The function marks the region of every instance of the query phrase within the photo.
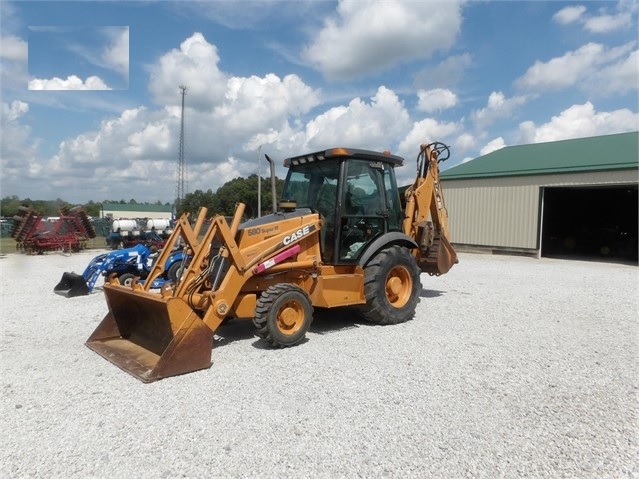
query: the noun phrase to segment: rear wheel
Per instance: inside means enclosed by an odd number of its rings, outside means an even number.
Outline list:
[[[261,296],[256,305],[255,316],[253,320],[256,330],[256,335],[275,347],[286,347],[295,345],[302,341],[312,322],[313,308],[308,294],[302,289],[294,284],[282,283],[268,288]]]
[[[358,312],[364,319],[377,324],[397,324],[408,320],[413,317],[421,290],[420,271],[414,258],[407,249],[399,246],[391,246],[379,252],[365,268],[364,291],[367,303],[357,307]]]

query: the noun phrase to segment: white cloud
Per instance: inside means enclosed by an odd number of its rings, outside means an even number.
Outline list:
[[[473,61],[472,56],[468,53],[448,56],[435,67],[429,66],[416,73],[414,79],[415,85],[424,88],[428,87],[430,88],[444,85],[448,86],[455,85],[467,77],[467,69],[472,65]]]
[[[14,122],[29,111],[29,105],[23,101],[15,100],[10,104],[2,103],[2,123],[3,127],[6,123]]]
[[[590,18],[584,22],[584,28],[591,33],[609,33],[628,27],[632,25],[632,15],[628,12],[622,12],[614,15],[602,15]]]
[[[573,6],[564,7],[553,15],[553,20],[561,24],[568,24],[573,23],[579,20],[586,11],[586,7],[582,5],[577,5]]]
[[[129,26],[89,27],[65,27],[55,26],[51,27],[31,26],[28,30],[39,32],[48,32],[54,34],[65,33],[90,35],[102,44],[98,48],[86,43],[75,40],[64,44],[64,48],[88,64],[104,69],[115,71],[128,81],[129,67]]]
[[[161,120],[145,124],[142,130],[132,133],[128,138],[128,145],[123,151],[128,156],[136,158],[160,158],[165,156],[173,144],[172,139],[174,132],[170,130],[170,126],[167,121]]]
[[[510,117],[516,109],[526,102],[526,97],[522,96],[517,96],[510,98],[506,98],[502,92],[492,92],[489,96],[486,107],[472,112],[471,117],[473,121],[478,127],[482,129],[488,126],[498,119]]]
[[[460,131],[460,124],[453,122],[441,122],[431,118],[427,118],[414,123],[409,133],[403,139],[400,144],[400,151],[405,152],[412,152],[417,153],[420,145],[437,141],[448,143],[448,140]]]
[[[319,96],[314,90],[302,82],[297,75],[288,75],[282,79],[273,74],[267,74],[264,78],[253,76],[247,78],[237,77],[230,78],[227,83],[227,90],[223,104],[218,107],[215,112],[228,120],[228,126],[233,129],[256,132],[261,130],[265,124],[280,125],[287,121],[288,115],[299,115],[305,113],[319,103]]]
[[[194,186],[189,188],[190,192],[199,189],[205,191],[210,188],[214,191],[225,183],[239,177],[246,177],[257,173],[257,162],[251,164],[231,156],[225,159],[225,161],[212,164],[202,164],[189,167],[189,177],[198,179],[197,183],[189,183]],[[265,171],[263,164],[262,174],[264,175]]]
[[[28,112],[22,104],[3,105],[3,119],[13,118],[13,130],[3,127],[3,172],[9,180],[46,178],[48,190],[42,190],[46,197],[61,196],[57,191],[69,192],[68,200],[134,198],[140,201],[170,200],[175,192],[175,176],[180,126],[180,84],[187,85],[186,108],[186,154],[189,191],[215,189],[231,179],[257,173],[257,148],[278,160],[289,154],[341,145],[381,150],[390,149],[407,159],[407,167],[397,171],[401,179],[412,180],[414,159],[422,142],[439,141],[451,145],[452,163],[471,156],[499,148],[512,141],[505,131],[478,131],[499,119],[511,117],[532,95],[507,97],[502,91],[491,92],[484,107],[457,121],[439,121],[433,118],[412,118],[396,91],[384,86],[368,96],[344,95],[337,106],[323,106],[322,91],[313,88],[299,76],[268,74],[240,76],[222,71],[218,48],[198,33],[194,33],[176,48],[159,55],[146,68],[150,74],[149,89],[158,105],[150,108],[131,108],[106,119],[95,129],[66,139],[60,143],[57,153],[44,160],[36,154],[37,144],[29,141],[29,129],[18,124]],[[522,86],[534,90],[572,86],[583,90],[599,84],[597,91],[632,91],[633,80],[636,89],[637,45],[625,45],[613,48],[590,44],[546,63],[538,62],[536,76],[531,72],[520,79]],[[554,133],[586,136],[638,129],[637,114],[625,109],[601,114],[587,104],[573,106],[539,127],[529,121],[520,124],[520,134],[534,140]],[[413,79],[418,100],[416,107],[427,114],[459,106],[460,100],[451,84],[439,68],[431,68],[429,82]],[[388,19],[391,24],[404,21],[406,11],[415,12],[429,2],[363,2],[355,4],[351,0],[340,3],[341,20],[334,20],[339,32],[358,40],[369,39],[355,28],[355,12],[345,14],[343,9],[359,7],[365,15],[396,5],[398,17]],[[450,56],[441,65],[450,67],[446,71],[462,71],[472,63],[471,55]],[[579,71],[567,83],[544,77],[552,74],[551,61],[553,66],[565,69],[557,74],[572,76],[571,68]],[[357,45],[329,45],[329,53],[355,54]],[[392,40],[392,33],[373,23],[370,30]],[[409,47],[406,52],[395,55],[393,63],[415,57]],[[464,101],[474,101],[477,92],[462,88]],[[337,65],[335,77],[348,73],[348,66]],[[419,43],[431,32],[417,28]],[[354,71],[372,71],[364,60]],[[444,9],[452,15],[452,7],[431,5],[431,10]],[[401,38],[410,37],[411,32],[395,31]],[[54,97],[50,95],[31,94],[31,98]],[[405,89],[412,79],[408,75],[403,83]],[[281,176],[281,161],[276,161]],[[409,30],[417,24],[414,17]],[[409,109],[414,111],[414,98]]]
[[[263,77],[231,77],[216,69],[217,50],[198,33],[183,42],[180,50],[172,50],[159,58],[151,70],[155,73],[152,82],[159,98],[183,65],[191,69],[192,77],[181,78],[189,87],[186,98],[186,158],[190,190],[216,188],[232,177],[246,176],[257,171],[256,150],[260,144],[267,143],[274,149],[283,146],[290,147],[293,140],[296,148],[304,143],[303,123],[298,119],[319,103],[319,93],[307,85],[297,75],[288,75],[282,78],[270,73]],[[46,164],[52,183],[61,187],[69,176],[87,178],[83,185],[90,192],[89,183],[94,186],[93,198],[102,191],[99,177],[92,178],[99,170],[101,176],[113,179],[111,193],[107,189],[103,198],[112,198],[119,180],[136,191],[135,198],[152,196],[172,199],[180,130],[181,100],[177,86],[173,85],[175,93],[161,109],[151,110],[143,108],[127,109],[120,116],[103,121],[98,129],[81,134],[62,142],[57,153]],[[221,79],[219,92],[213,92],[198,79],[200,66]],[[378,100],[384,106],[386,97],[382,94]],[[201,104],[196,98],[207,96]],[[157,177],[171,180],[158,182]],[[288,121],[296,122],[293,128]]]
[[[620,59],[617,63],[611,63],[605,67],[597,70],[593,73],[592,77],[585,87],[590,93],[601,95],[622,95],[628,92],[639,90],[639,50],[634,50],[625,58]]]
[[[436,2],[421,2],[398,0],[389,0],[382,2],[371,0],[339,0],[336,15],[325,20],[324,26],[302,53],[303,58],[319,69],[326,77],[336,79],[348,79],[382,71],[401,62],[430,57],[435,51],[447,51],[452,45],[460,30],[461,22],[461,1]]]
[[[15,61],[22,61],[26,62],[28,57],[28,46],[26,42],[20,38],[13,35],[3,35],[0,39],[0,58]]]
[[[106,66],[114,69],[124,76],[128,78],[129,68],[129,27],[117,27],[119,28],[106,30],[108,35],[109,35],[110,41],[102,54],[102,59],[105,65]]]
[[[627,57],[635,47],[636,42],[630,42],[618,47],[606,49],[602,44],[589,43],[574,51],[567,52],[563,56],[554,58],[546,62],[536,61],[534,65],[530,67],[524,75],[516,80],[515,84],[519,87],[533,91],[558,90],[576,85],[585,90],[593,90],[593,83],[598,81],[602,69],[609,68],[608,72],[611,76],[623,79],[629,75],[625,70],[619,74],[618,63],[628,61]],[[632,70],[632,60],[626,67]],[[599,86],[595,86],[595,90],[599,90]]]
[[[413,160],[419,152],[420,145],[437,141],[442,142],[448,145],[454,145],[456,136],[461,134],[462,124],[454,122],[441,122],[431,118],[426,118],[413,124],[410,130],[402,139],[399,144],[397,154],[403,157],[407,160],[405,164],[411,167],[398,170],[398,180],[400,184],[408,182],[414,179],[415,172]],[[456,152],[454,146],[451,150],[451,158],[456,158]]]
[[[189,98],[189,104],[198,109],[204,111],[208,110],[222,101],[226,92],[227,77],[218,68],[219,58],[216,46],[207,42],[201,33],[197,32],[182,42],[179,49],[173,49],[160,57],[158,61],[150,67],[150,82],[149,89],[157,103],[161,105],[176,105],[182,103],[178,85],[186,85]]]
[[[368,103],[359,98],[355,98],[346,106],[338,106],[328,110],[307,123],[305,132],[306,136],[306,144],[304,149],[321,149],[345,143],[349,145],[347,146],[386,149],[393,139],[410,125],[408,113],[396,94],[388,88],[380,87]]]
[[[597,112],[591,102],[580,105],[574,105],[555,116],[547,123],[537,126],[532,121],[524,122],[519,125],[521,143],[533,143],[554,141],[577,138],[603,135],[624,132],[639,131],[639,114],[628,109],[621,109],[609,112]]]
[[[440,111],[451,108],[457,105],[459,99],[451,90],[438,88],[437,89],[427,90],[418,90],[417,94],[418,98],[418,102],[417,109],[428,113],[436,111]]]
[[[431,118],[427,118],[420,121],[414,122],[409,131],[407,127],[403,130],[409,132],[400,139],[397,150],[391,152],[405,158],[404,167],[396,170],[398,184],[403,185],[410,183],[415,179],[415,160],[420,150],[420,145],[439,141],[451,146],[454,142],[454,138],[460,131],[461,125],[454,122],[441,122]],[[455,150],[451,147],[451,158],[455,158]]]
[[[3,32],[2,36],[0,36],[0,82],[4,95],[9,90],[23,91],[28,82],[27,64],[28,56],[28,47],[27,42],[20,38]],[[5,10],[4,5],[9,2],[0,2],[0,9]],[[3,17],[3,26],[5,22]]]
[[[608,5],[613,5],[616,10],[615,12],[610,12],[611,8],[607,6],[600,9],[597,15],[589,15],[585,6],[581,5],[569,6],[562,9],[555,13],[553,20],[560,24],[580,23],[587,32],[598,34],[602,34],[613,33],[623,29],[630,28],[633,24],[633,14],[637,12],[637,5],[635,0],[627,1],[623,0],[615,3],[611,2]]]
[[[19,122],[29,111],[29,105],[23,101],[15,100],[8,104],[3,102],[1,106],[1,122],[2,140],[0,144],[0,171],[2,171],[4,185],[16,180],[24,178],[25,171],[31,170],[31,165],[38,164],[38,147],[40,142],[31,137],[31,128]]]
[[[110,88],[106,85],[102,79],[96,76],[91,76],[84,80],[75,75],[71,75],[64,79],[56,77],[49,79],[42,79],[34,78],[29,80],[28,90],[110,90]]]
[[[494,151],[504,148],[506,145],[504,140],[501,136],[492,140],[485,145],[480,151],[480,156],[486,155]]]
[[[120,116],[103,121],[97,131],[85,133],[61,142],[58,153],[53,157],[53,172],[63,174],[72,171],[76,171],[101,165],[119,169],[128,165],[129,161],[137,158],[135,148],[140,146],[137,141],[138,135],[142,135],[148,125],[154,123],[154,117],[144,108],[124,110]]]
[[[534,65],[529,68],[525,74],[515,82],[522,87],[533,90],[556,89],[564,88],[573,85],[596,65],[603,63],[605,50],[603,45],[594,43],[589,43],[576,50],[568,52],[561,57],[557,57],[552,59],[547,62],[536,61]]]
[[[465,152],[468,152],[475,148],[476,144],[476,141],[474,136],[468,133],[463,133],[457,137],[453,143],[456,151],[458,155]]]

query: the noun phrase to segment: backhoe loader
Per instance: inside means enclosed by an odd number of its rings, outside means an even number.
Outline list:
[[[202,231],[208,210],[201,208],[193,227],[187,214],[182,215],[144,284],[120,285],[115,279],[103,286],[109,312],[87,341],[87,346],[145,383],[210,367],[214,332],[228,318],[249,318],[253,321],[257,336],[274,347],[287,347],[301,343],[311,324],[314,308],[352,307],[366,320],[379,324],[393,324],[408,320],[414,315],[421,291],[420,274],[440,275],[446,273],[459,260],[449,240],[446,208],[439,178],[439,162],[448,158],[449,147],[437,142],[419,147],[416,177],[401,199],[395,176],[395,167],[403,165],[403,158],[388,153],[346,148],[335,148],[289,158],[283,161],[288,170],[280,203],[276,202],[274,161],[265,156],[270,164],[273,214],[242,222],[245,205],[239,202],[230,225],[223,216],[214,216],[206,233]],[[157,293],[149,290],[154,278],[162,274],[170,253],[178,243],[182,245],[188,262],[182,269],[176,282],[167,284]]]

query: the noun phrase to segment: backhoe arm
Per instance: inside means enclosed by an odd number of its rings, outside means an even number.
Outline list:
[[[438,275],[446,273],[452,266],[458,262],[457,256],[449,240],[448,215],[440,182],[438,162],[448,159],[449,151],[446,145],[437,142],[426,145],[421,145],[417,161],[417,173],[414,183],[405,191],[406,206],[404,223],[403,224],[404,232],[418,243],[419,249],[414,252],[421,270],[430,274]]]

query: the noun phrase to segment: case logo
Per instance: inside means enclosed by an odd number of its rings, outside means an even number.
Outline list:
[[[306,225],[290,235],[284,236],[282,243],[286,246],[299,239],[311,233],[315,228],[311,225]]]

